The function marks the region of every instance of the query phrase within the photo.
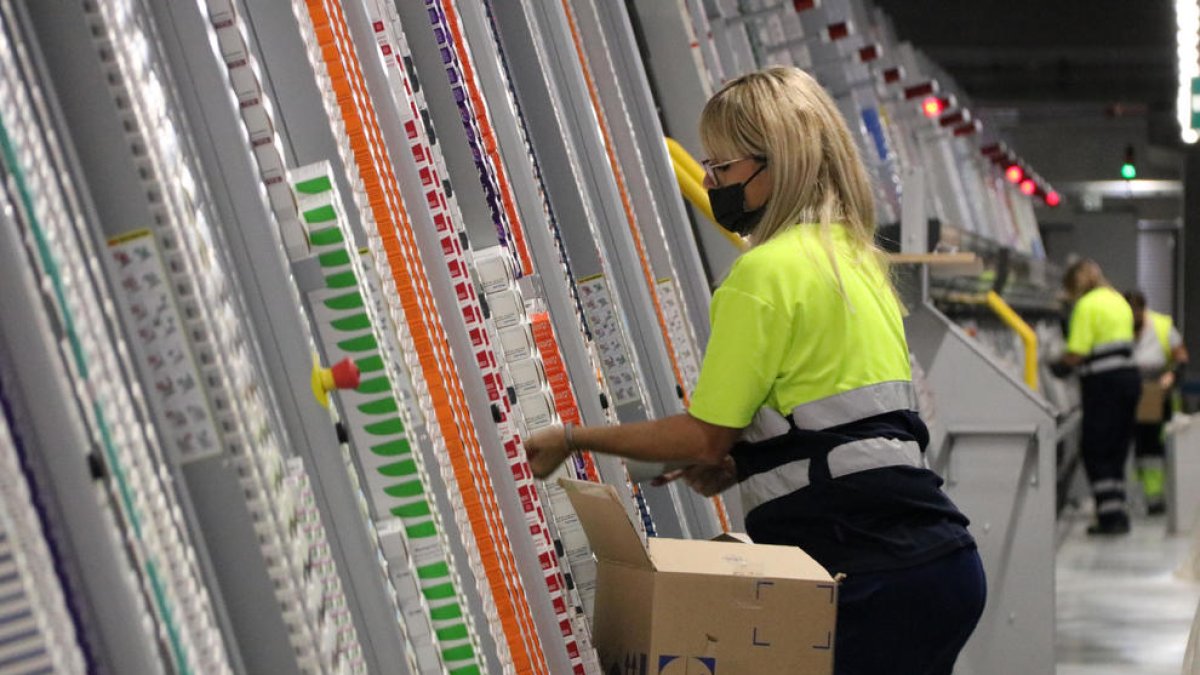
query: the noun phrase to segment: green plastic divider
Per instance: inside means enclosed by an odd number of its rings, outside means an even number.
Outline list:
[[[330,191],[332,188],[332,183],[328,176],[320,176],[312,179],[299,182],[294,185],[294,189],[298,192],[309,194],[317,194]]]
[[[368,425],[364,428],[367,433],[378,436],[399,434],[404,432],[404,427],[402,421],[397,417],[379,423]]]
[[[433,537],[438,533],[435,525],[431,520],[413,525],[406,525],[405,530],[407,536],[413,539]]]
[[[370,319],[366,313],[360,313],[347,317],[333,320],[331,324],[336,330],[343,331],[352,331],[369,329],[371,326]]]
[[[446,599],[455,597],[455,589],[451,583],[445,583],[421,589],[423,594],[427,600],[433,600]]]
[[[385,365],[380,355],[365,357],[355,361],[361,373],[365,373],[376,372],[384,369]],[[368,383],[377,380],[382,380],[385,387],[390,387],[389,382],[386,377],[377,378],[361,382],[359,391],[365,391],[361,388]]]
[[[463,617],[461,608],[457,603],[453,603],[438,607],[431,608],[430,612],[431,618],[437,621],[446,621]]]
[[[384,488],[385,493],[392,497],[403,498],[419,496],[424,493],[424,487],[418,479],[400,483]]]
[[[336,250],[318,255],[318,261],[322,267],[332,267],[350,265],[350,259],[348,253],[344,249],[340,250]]]
[[[426,579],[435,578],[450,575],[450,570],[448,564],[444,562],[437,562],[417,569],[416,572],[419,579]]]
[[[397,440],[373,446],[370,448],[373,453],[383,456],[397,456],[407,454],[411,452],[411,448],[406,439],[397,439]],[[411,464],[411,473],[416,473],[416,468],[415,463],[410,460],[405,460]]]
[[[437,630],[436,635],[440,641],[458,640],[465,639],[469,636],[465,624],[458,624],[450,627]]]
[[[348,352],[359,352],[378,349],[378,345],[373,334],[368,334],[362,336],[338,342],[337,345],[341,350]]]
[[[482,675],[482,672],[477,665],[472,664],[461,668],[457,668],[449,671],[450,675]]]
[[[360,385],[356,391],[362,394],[372,394],[390,392],[391,387],[390,382],[386,376],[378,377],[360,381]],[[361,363],[358,363],[360,372],[368,372]]]
[[[423,500],[400,506],[394,507],[389,511],[397,517],[404,518],[427,516],[431,515],[431,509],[427,501]]]
[[[344,238],[341,231],[338,227],[334,226],[310,232],[309,237],[310,243],[315,246],[328,246],[344,242]]]
[[[393,397],[387,397],[369,403],[361,404],[358,408],[363,414],[374,415],[392,414],[398,412],[398,407]]]
[[[445,660],[450,661],[466,660],[474,657],[474,652],[471,646],[468,644],[441,651]]]
[[[357,280],[352,271],[348,271],[326,276],[326,283],[329,288],[337,289],[338,288],[348,288],[357,287]]]
[[[326,205],[303,212],[303,217],[305,222],[310,224],[328,222],[336,220],[336,211],[332,205]]]
[[[415,475],[416,471],[416,466],[414,461],[409,459],[382,466],[377,469],[381,474],[390,477],[402,477]]]
[[[328,309],[346,311],[363,307],[363,299],[360,293],[356,291],[327,299],[324,303]],[[382,361],[380,366],[382,369]]]

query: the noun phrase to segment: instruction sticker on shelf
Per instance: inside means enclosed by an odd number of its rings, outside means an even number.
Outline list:
[[[116,279],[117,301],[131,326],[130,343],[143,375],[143,382],[159,423],[158,430],[165,442],[177,452],[181,461],[192,461],[220,454],[221,441],[206,398],[202,377],[196,365],[156,242],[150,230],[139,230],[108,240],[108,252]]]
[[[602,368],[615,404],[619,406],[628,403],[637,403],[641,401],[639,382],[619,320],[613,305],[609,288],[603,275],[596,275],[579,280],[578,288],[585,314],[590,326],[601,361]]]

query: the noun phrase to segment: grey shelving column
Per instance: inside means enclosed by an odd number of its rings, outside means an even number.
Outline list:
[[[639,396],[616,400],[619,419],[629,421],[678,413],[683,409],[665,338],[659,326],[652,291],[647,284],[600,131],[568,23],[561,4],[526,2],[491,13],[504,53],[550,201],[559,220],[561,233],[577,282],[602,274],[616,318],[616,329],[622,331],[629,347],[628,358],[639,378]],[[643,489],[661,535],[709,537],[720,530],[710,503],[674,484],[666,489]],[[492,37],[474,34],[470,39],[474,49],[485,49]],[[678,513],[674,524],[667,519]]]

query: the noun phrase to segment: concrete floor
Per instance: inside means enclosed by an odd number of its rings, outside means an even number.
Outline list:
[[[1164,518],[1136,519],[1130,536],[1101,539],[1088,537],[1084,531],[1088,522],[1082,517],[1069,517],[1062,525],[1062,541],[1057,558],[1057,675],[1180,675],[1193,617],[1200,602],[1200,583],[1182,579],[1175,573],[1191,556],[1192,538],[1167,536]]]

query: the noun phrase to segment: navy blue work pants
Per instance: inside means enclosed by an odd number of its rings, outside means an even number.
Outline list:
[[[840,586],[835,648],[835,675],[950,675],[958,655],[980,619],[986,599],[986,583],[981,561],[975,547],[964,548],[912,568],[847,576]]]
[[[1130,367],[1085,376],[1081,378],[1082,410],[1083,416],[1081,428],[1081,455],[1096,503],[1097,520],[1102,525],[1128,523],[1125,483],[1125,471],[1135,430],[1136,410],[1141,392],[1141,379],[1137,369]]]

